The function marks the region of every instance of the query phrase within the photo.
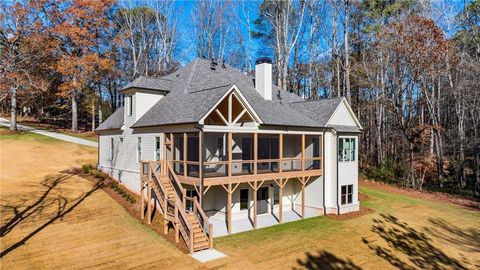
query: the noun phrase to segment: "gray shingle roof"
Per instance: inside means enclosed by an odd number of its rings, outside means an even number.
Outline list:
[[[119,108],[114,112],[114,113],[98,126],[95,130],[96,131],[106,130],[119,129],[123,126],[124,120],[124,108],[123,106]]]
[[[169,91],[170,87],[171,80],[168,79],[164,77],[160,78],[154,78],[142,76],[141,76],[136,79],[124,87],[121,91],[123,91],[132,88],[139,88],[153,90]]]
[[[354,126],[338,125],[328,125],[331,127],[335,129],[336,131],[341,132],[358,133],[362,131],[358,128],[359,127]]]
[[[168,91],[169,93],[144,114],[132,127],[139,127],[198,122],[225,93],[231,86],[235,85],[255,111],[265,125],[317,127],[325,127],[326,123],[342,99],[336,98],[324,100],[306,101],[294,94],[286,91],[280,91],[280,97],[277,95],[279,88],[273,84],[272,95],[272,100],[266,100],[255,90],[254,77],[243,74],[231,66],[224,67],[220,64],[212,66],[210,61],[197,58],[186,66],[169,75],[156,79],[140,77],[123,89],[134,87]]]
[[[290,105],[296,110],[300,112],[304,115],[317,122],[321,126],[326,126],[329,119],[343,99],[343,97],[339,97],[335,98],[316,100],[305,100],[297,102],[292,102]]]

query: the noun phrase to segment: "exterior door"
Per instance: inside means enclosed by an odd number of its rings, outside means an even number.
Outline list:
[[[257,192],[257,214],[261,214],[268,213],[268,187],[261,187],[263,188],[259,188]]]

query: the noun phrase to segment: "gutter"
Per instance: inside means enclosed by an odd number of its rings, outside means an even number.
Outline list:
[[[325,187],[325,178],[326,180],[325,171],[325,132],[324,130],[322,137],[322,159],[323,177],[323,211],[325,216],[326,214],[326,209],[325,194],[326,196]]]

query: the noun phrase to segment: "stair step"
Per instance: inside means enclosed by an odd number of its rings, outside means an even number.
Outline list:
[[[205,239],[199,238],[195,239],[194,237],[194,246],[198,244],[207,243],[208,245],[208,241]]]
[[[210,248],[210,246],[208,242],[203,242],[205,243],[198,244],[194,244],[194,251],[197,251]]]

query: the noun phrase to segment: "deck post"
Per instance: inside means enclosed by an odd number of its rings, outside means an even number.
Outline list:
[[[279,223],[283,223],[283,179],[279,179],[280,183],[279,188]]]
[[[174,134],[172,133],[170,133],[170,144],[171,154],[170,152],[171,156],[172,165],[173,167],[173,162],[175,159],[175,149],[174,138]]]
[[[151,224],[152,214],[152,205],[151,201],[152,197],[152,186],[151,173],[149,179],[147,186],[147,223],[150,224]]]
[[[258,183],[256,180],[254,183],[253,193],[254,207],[254,229],[258,228],[257,227],[257,199]]]
[[[283,155],[283,135],[281,132],[279,135],[279,161],[278,163],[279,173],[282,173],[283,169],[282,163]]]
[[[254,175],[257,175],[257,168],[258,150],[258,133],[254,132],[256,133],[253,133],[254,140],[253,141],[254,162],[253,166],[254,168]]]
[[[199,150],[198,148],[199,158],[199,172],[200,186],[199,203],[202,208],[203,208],[203,195],[204,191],[203,174],[203,164],[204,160],[203,153],[203,139],[204,135],[202,131],[199,131],[198,134],[198,140],[199,140],[198,144]]]
[[[302,134],[301,137],[301,150],[302,148],[301,157],[301,170],[304,171],[305,169],[305,165],[304,161],[305,155],[305,134]]]
[[[184,176],[186,179],[187,175],[187,167],[188,169],[187,160],[188,140],[188,136],[186,132],[184,132],[183,137],[183,152]]]
[[[232,175],[232,141],[232,133],[230,132],[228,132],[228,140],[227,144],[228,148],[228,176],[231,177]]]
[[[302,219],[304,218],[305,214],[305,178],[306,177],[302,176],[301,185],[302,183],[302,190],[301,188],[302,196],[302,207],[301,211]]]
[[[231,214],[232,208],[231,206],[232,202],[232,187],[230,182],[228,185],[228,189],[227,194],[228,192],[227,205],[227,211],[228,209],[227,218],[227,222],[228,234],[231,234],[232,218],[232,212]]]

